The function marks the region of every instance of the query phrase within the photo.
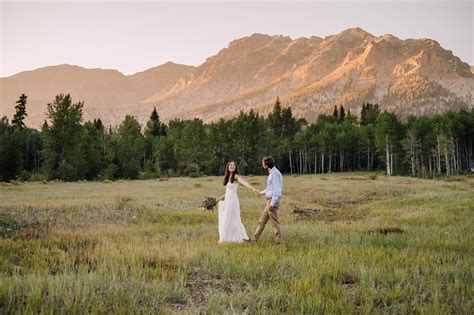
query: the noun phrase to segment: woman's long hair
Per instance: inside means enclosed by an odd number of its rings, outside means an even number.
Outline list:
[[[224,178],[223,185],[225,186],[230,180],[230,183],[233,183],[235,179],[235,175],[239,173],[237,168],[237,164],[233,161],[229,161],[226,166]],[[235,165],[235,171],[231,173],[229,170],[229,167],[230,163],[234,163]]]

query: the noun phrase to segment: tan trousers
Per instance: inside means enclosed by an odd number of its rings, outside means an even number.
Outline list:
[[[254,241],[258,241],[266,225],[269,220],[271,221],[274,232],[275,238],[277,243],[283,243],[283,241],[280,227],[280,223],[278,218],[279,206],[279,201],[277,201],[274,207],[270,211],[270,204],[271,198],[267,203],[259,220],[259,224],[254,234],[253,239]]]

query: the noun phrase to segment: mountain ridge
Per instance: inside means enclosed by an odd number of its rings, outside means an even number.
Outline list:
[[[213,121],[223,116],[235,116],[240,110],[259,109],[267,113],[277,95],[285,105],[292,106],[295,113],[313,120],[317,114],[331,112],[333,105],[346,105],[356,113],[364,101],[381,103],[382,108],[392,110],[403,116],[410,113],[431,114],[451,108],[456,109],[462,107],[472,108],[472,97],[474,93],[474,83],[470,67],[432,39],[410,39],[402,40],[390,34],[375,36],[359,28],[352,28],[335,35],[327,36],[323,39],[316,37],[292,39],[286,36],[255,34],[232,42],[197,68],[185,78],[181,78],[170,90],[163,94],[157,94],[143,103],[156,104],[164,117],[203,118],[207,121]],[[231,82],[223,83],[221,79],[227,77],[232,81],[246,81],[250,83],[236,85]],[[240,73],[233,69],[244,69],[247,76],[242,79]],[[227,62],[234,66],[225,68],[215,64]],[[297,45],[302,45],[293,56],[290,52]],[[219,73],[220,69],[228,70],[232,71],[226,75]],[[238,58],[252,58],[240,64]],[[189,109],[186,105],[193,100],[193,108]],[[409,102],[420,104],[410,109]],[[255,65],[255,60],[261,60],[260,65]],[[428,104],[434,109],[431,113]],[[228,60],[233,54],[234,60]],[[458,89],[464,85],[464,91]],[[267,58],[262,58],[262,51]]]
[[[383,109],[391,110],[403,117],[413,113],[431,115],[450,109],[473,108],[474,86],[474,67],[463,62],[449,50],[443,48],[437,41],[430,39],[401,39],[391,34],[375,36],[360,28],[352,28],[323,38],[315,36],[292,39],[287,36],[256,33],[249,36],[233,40],[225,47],[196,67],[175,64],[170,62],[128,76],[111,69],[89,69],[100,78],[82,79],[105,89],[104,95],[89,98],[95,105],[88,105],[87,92],[76,87],[71,95],[76,102],[86,97],[85,119],[100,117],[107,124],[117,125],[127,113],[134,115],[143,123],[147,120],[152,109],[155,105],[164,122],[174,118],[188,119],[198,117],[208,122],[235,116],[242,110],[254,109],[265,115],[270,111],[275,100],[278,95],[285,106],[291,106],[295,114],[314,122],[318,114],[331,112],[334,106],[344,105],[356,114],[364,102],[379,103]],[[4,99],[2,95],[0,107],[0,115],[4,112]],[[0,87],[4,90],[5,78],[0,78]],[[51,101],[55,95],[51,95],[47,101]],[[101,82],[105,76],[107,81]]]

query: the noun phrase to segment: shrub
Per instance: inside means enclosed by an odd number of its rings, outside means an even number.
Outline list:
[[[376,180],[377,178],[377,174],[371,174],[370,176],[369,174],[369,179],[372,180]]]
[[[201,177],[202,175],[202,173],[200,172],[191,172],[189,175],[190,178],[194,178]]]
[[[30,175],[28,181],[33,182],[42,182],[47,181],[47,175],[46,175],[42,173],[32,172],[34,173],[30,173]]]
[[[24,170],[22,170],[18,176],[17,179],[20,181],[29,181],[29,180],[31,176],[31,175],[28,171]]]
[[[112,163],[110,163],[100,176],[101,179],[114,180],[116,177],[118,172],[118,168],[116,164]]]

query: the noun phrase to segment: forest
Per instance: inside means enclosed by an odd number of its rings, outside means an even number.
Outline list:
[[[60,180],[67,181],[90,180],[142,179],[182,176],[196,177],[206,175],[222,175],[227,161],[234,160],[242,174],[264,174],[260,162],[264,155],[274,156],[278,168],[285,174],[314,174],[355,171],[382,171],[389,175],[405,175],[426,178],[431,178],[471,172],[473,166],[474,124],[474,110],[449,111],[435,116],[411,116],[402,120],[393,113],[381,110],[378,104],[364,103],[358,116],[342,105],[334,107],[334,112],[318,116],[317,122],[309,123],[304,119],[295,117],[290,107],[285,107],[277,97],[271,114],[265,117],[254,111],[242,112],[236,117],[206,124],[200,119],[186,120],[174,119],[165,124],[161,120],[155,107],[143,128],[134,116],[126,116],[118,127],[104,126],[100,119],[84,122],[83,115],[84,102],[73,102],[69,94],[59,94],[47,107],[47,118],[39,131],[24,124],[27,116],[27,95],[21,94],[15,106],[16,111],[11,121],[5,115],[0,121],[0,181],[17,181]]]

